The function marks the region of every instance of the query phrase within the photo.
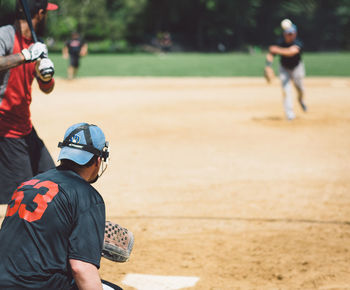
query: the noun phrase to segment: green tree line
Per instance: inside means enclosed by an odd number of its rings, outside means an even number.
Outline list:
[[[157,36],[160,32],[170,32],[174,49],[178,50],[207,51],[214,51],[220,48],[227,51],[240,50],[245,50],[249,47],[258,47],[263,48],[274,42],[281,33],[280,21],[285,18],[289,18],[297,25],[299,34],[305,44],[305,48],[310,51],[331,50],[350,50],[350,0],[210,0],[56,0],[52,0],[60,6],[58,11],[50,13],[48,20],[47,35],[58,41],[63,41],[68,38],[72,31],[79,31],[88,42],[104,42],[110,51],[115,51],[155,44]],[[1,0],[0,19],[1,25],[13,22],[15,0]]]

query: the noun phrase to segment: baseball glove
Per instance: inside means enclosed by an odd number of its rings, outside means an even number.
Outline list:
[[[134,241],[133,233],[115,223],[106,220],[105,228],[105,232],[104,241],[102,252],[102,256],[112,261],[121,263],[126,262],[129,258],[133,247]]]
[[[264,76],[267,82],[270,83],[271,83],[271,81],[275,78],[275,74],[273,68],[270,66],[265,66],[264,71]]]

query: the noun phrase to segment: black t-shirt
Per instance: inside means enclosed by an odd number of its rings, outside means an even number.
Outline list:
[[[288,69],[292,69],[294,68],[300,63],[301,59],[301,55],[303,47],[303,44],[301,40],[297,38],[291,43],[286,43],[283,37],[279,39],[276,44],[277,45],[281,47],[287,48],[294,45],[297,45],[300,49],[299,53],[291,57],[280,56],[280,62],[282,66]]]
[[[105,220],[105,207],[103,199],[97,191],[87,182],[74,172],[59,167],[38,175],[29,181],[23,183],[15,192],[9,204],[0,232],[0,289],[70,289],[73,280],[69,262],[70,258],[79,260],[93,264],[99,269],[104,236]]]
[[[79,57],[81,49],[84,44],[84,41],[82,39],[78,38],[79,39],[72,39],[66,42],[66,46],[68,47],[68,51],[71,56],[75,57]]]

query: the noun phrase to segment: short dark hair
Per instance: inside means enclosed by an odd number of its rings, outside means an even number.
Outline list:
[[[46,10],[48,5],[48,0],[27,0],[28,5],[29,7],[31,18],[32,18],[37,14],[40,9]],[[25,15],[22,7],[18,0],[16,2],[16,19],[25,19]]]
[[[73,161],[69,159],[62,159],[61,161],[61,165],[64,169],[68,169],[71,170],[76,171],[82,168],[86,168],[91,166],[97,160],[98,156],[96,155],[94,155],[90,160],[90,161],[83,165],[80,165]]]

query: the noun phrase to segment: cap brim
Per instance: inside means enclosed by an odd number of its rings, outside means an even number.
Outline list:
[[[51,3],[49,2],[47,6],[46,10],[51,10],[49,11],[57,10],[58,9],[58,5],[57,5],[53,3]]]
[[[63,147],[60,152],[58,159],[58,160],[67,159],[71,160],[80,165],[84,165],[89,162],[94,155],[92,153],[78,149],[73,148],[69,147]]]

